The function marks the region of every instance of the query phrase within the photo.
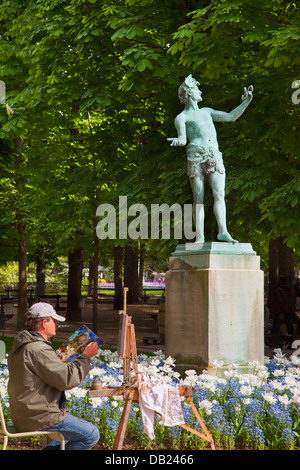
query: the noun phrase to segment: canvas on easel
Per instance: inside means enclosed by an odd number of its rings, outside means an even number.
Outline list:
[[[126,313],[122,312],[120,312],[119,328],[118,347],[118,353],[119,357],[123,359],[125,355],[126,351],[126,335],[128,323],[128,317]]]

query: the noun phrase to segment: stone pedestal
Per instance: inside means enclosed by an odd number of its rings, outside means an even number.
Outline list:
[[[264,320],[263,273],[260,269],[260,259],[253,250],[250,244],[237,244],[213,242],[201,244],[192,243],[177,246],[169,261],[169,270],[166,277],[166,354],[175,358],[177,369],[208,369],[211,373],[215,373],[214,361],[222,361],[226,364],[235,363],[246,370],[249,362],[255,361],[264,362]]]

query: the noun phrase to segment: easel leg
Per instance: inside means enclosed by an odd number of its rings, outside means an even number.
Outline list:
[[[113,448],[113,450],[118,450],[122,449],[124,439],[128,420],[131,404],[133,399],[133,395],[130,391],[126,396],[125,399],[125,403],[120,422],[116,437]]]
[[[189,396],[187,397],[186,397],[188,402],[192,409],[201,427],[205,434],[202,434],[195,430],[185,425],[181,425],[181,427],[197,435],[203,439],[206,440],[210,443],[212,451],[213,450],[215,450],[214,442],[211,433],[209,432],[197,410],[191,398]]]

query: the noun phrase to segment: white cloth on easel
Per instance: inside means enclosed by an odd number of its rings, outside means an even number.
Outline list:
[[[169,385],[161,378],[150,376],[142,372],[138,374],[139,404],[142,416],[143,424],[143,430],[152,441],[155,437],[154,428],[154,414],[155,412],[161,415],[163,424],[167,426],[174,426],[184,424],[184,420],[181,407],[181,402],[178,387]]]

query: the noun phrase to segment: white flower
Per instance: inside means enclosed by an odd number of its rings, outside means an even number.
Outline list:
[[[284,370],[280,369],[276,369],[273,373],[274,376],[276,377],[280,377],[284,375],[285,374]]]
[[[81,398],[85,397],[87,393],[86,389],[78,387],[74,387],[73,389],[69,390],[70,391],[65,393],[67,394],[68,393],[71,395],[69,396],[73,396],[77,398]]]
[[[224,363],[225,362],[216,360],[214,361],[213,361],[212,365],[217,368],[221,368],[224,364]]]
[[[252,388],[251,386],[247,386],[243,385],[245,386],[241,386],[240,390],[243,396],[250,396],[252,392]]]
[[[158,368],[154,366],[149,366],[151,367],[144,367],[144,370],[143,371],[148,375],[155,376],[153,377],[158,377],[160,376]]]
[[[231,370],[224,371],[224,374],[226,378],[230,378],[237,377],[238,375],[237,371],[235,369],[231,369]]]
[[[154,356],[155,355],[161,358],[162,359],[165,357],[163,352],[161,351],[163,350],[158,350],[154,352]]]
[[[291,402],[290,401],[287,395],[285,393],[284,395],[280,395],[278,398],[278,399],[282,404],[286,406],[287,405]]]
[[[102,385],[105,386],[119,386],[119,382],[113,375],[109,375],[107,376],[103,376],[101,379]]]
[[[266,392],[262,394],[263,398],[268,402],[272,404],[276,403],[276,399],[273,394],[274,393],[268,392]]]
[[[294,394],[292,399],[293,403],[298,404],[299,406],[300,402],[300,395],[298,394]]]
[[[264,381],[268,378],[269,374],[269,373],[266,369],[262,370],[264,369],[260,369],[259,371],[258,369],[258,377]]]
[[[198,403],[200,409],[204,409],[207,415],[210,415],[212,411],[211,409],[212,407],[212,402],[211,402],[208,400],[203,400]]]
[[[184,386],[194,386],[196,384],[197,380],[197,376],[189,376],[191,377],[186,377],[186,378],[180,381],[180,384]]]
[[[286,388],[292,389],[292,388],[296,387],[297,383],[295,379],[291,376],[288,376],[284,378],[284,381],[286,385]]]
[[[198,380],[197,380],[196,384],[200,386],[200,387],[204,389],[209,390],[213,393],[216,391],[216,387],[215,383],[211,382],[202,382]]]
[[[123,363],[121,362],[110,362],[108,365],[109,368],[114,369],[118,369],[122,367],[123,367]]]
[[[95,367],[96,368],[91,369],[89,373],[90,376],[101,376],[105,374],[105,371],[103,369]]]
[[[175,363],[175,359],[174,359],[170,356],[166,359],[164,360],[165,364],[172,365],[172,367]]]
[[[180,373],[175,371],[173,371],[172,375],[175,379],[179,379],[180,377]]]
[[[285,385],[284,387],[280,382],[276,380],[272,380],[271,382],[270,380],[270,385],[274,388],[279,391],[283,391],[285,389]]]
[[[190,370],[186,370],[185,372],[186,376],[191,377],[191,376],[195,376],[196,375],[196,371],[192,369]]]
[[[145,354],[140,354],[139,357],[141,360],[146,360],[144,361],[148,360],[148,356]]]
[[[0,398],[4,398],[8,397],[7,391],[7,387],[3,384],[0,383]]]
[[[152,359],[150,362],[151,365],[153,366],[157,366],[160,362],[160,360],[158,359]]]
[[[170,365],[166,363],[165,365],[164,363],[164,365],[160,367],[160,370],[165,373],[170,373],[174,370],[170,367]]]
[[[101,407],[103,400],[101,397],[97,397],[95,398],[91,398],[91,400],[93,408]]]
[[[298,379],[300,375],[300,368],[298,367],[296,367],[292,366],[287,369],[287,372],[291,374],[292,375],[293,375]]]

